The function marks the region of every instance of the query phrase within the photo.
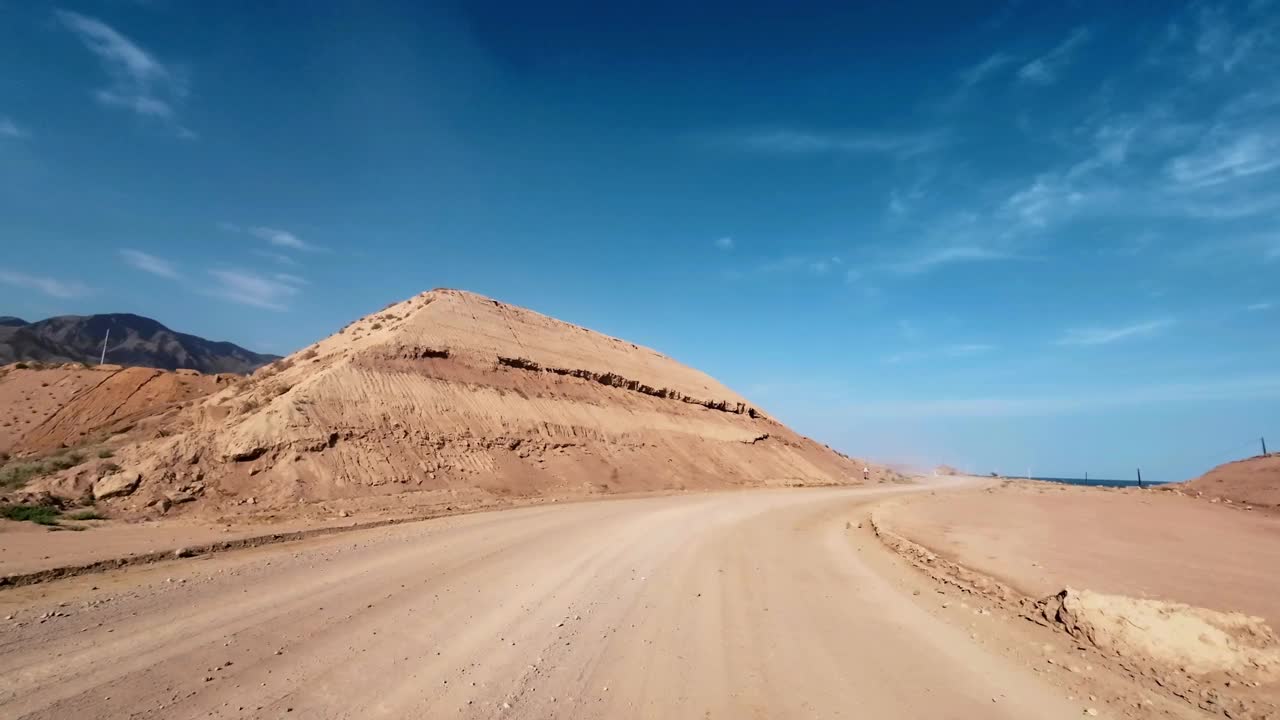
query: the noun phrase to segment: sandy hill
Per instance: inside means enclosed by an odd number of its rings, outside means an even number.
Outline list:
[[[213,341],[172,330],[152,319],[130,314],[119,313],[82,316],[59,316],[31,323],[12,317],[0,318],[0,363],[31,361],[50,363],[86,362],[95,363],[99,360],[104,338],[111,331],[106,353],[108,362],[121,365],[149,367],[172,370],[182,368],[208,373],[246,373],[275,360],[278,356],[255,353],[231,343]]]
[[[498,495],[570,496],[608,492],[778,485],[818,485],[860,482],[862,464],[785,428],[714,379],[649,349],[471,293],[437,289],[388,307],[190,407],[173,420],[170,436],[145,442],[117,456],[129,477],[110,481],[138,486],[114,502],[118,511],[141,510],[150,504],[189,501],[182,509],[222,512],[243,504],[277,508],[317,501],[407,493],[477,491]],[[84,474],[53,487],[64,493],[83,492]],[[892,478],[892,472],[877,468],[874,479]]]
[[[1280,454],[1269,454],[1223,464],[1211,470],[1200,477],[1183,484],[1166,486],[1171,489],[1179,489],[1185,492],[1199,492],[1203,497],[1216,498],[1250,506],[1275,508],[1280,509]]]
[[[133,426],[137,422],[172,408],[180,403],[207,395],[239,378],[233,375],[210,376],[190,371],[169,372],[148,368],[122,368],[117,365],[86,367],[76,364],[22,367],[12,364],[0,368],[0,406],[6,411],[0,419],[0,451],[14,455],[44,455],[64,447],[76,447]]]

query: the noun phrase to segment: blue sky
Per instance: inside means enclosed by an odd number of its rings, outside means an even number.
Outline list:
[[[0,1],[0,312],[34,319],[59,313],[138,312],[178,329],[271,352],[290,352],[385,304],[438,285],[474,290],[657,348],[724,381],[797,429],[855,454],[916,463],[950,462],[980,471],[1050,474],[1183,479],[1252,449],[1259,434],[1280,435],[1280,12],[1277,2],[1168,3],[1142,8],[1103,2],[898,3],[895,8],[745,3],[332,3],[312,4],[114,0],[55,3]]]

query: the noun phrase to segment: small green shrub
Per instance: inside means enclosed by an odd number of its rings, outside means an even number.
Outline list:
[[[44,463],[15,463],[0,469],[0,487],[21,487],[34,477],[44,474]]]
[[[108,518],[94,509],[87,509],[70,514],[66,516],[67,519],[80,521],[99,520],[104,520]]]
[[[28,521],[43,525],[56,525],[60,512],[55,508],[46,506],[26,505],[11,505],[4,508],[2,513],[5,518],[17,521]]]
[[[11,462],[0,468],[0,487],[12,488],[24,486],[31,479],[63,470],[79,465],[85,458],[84,453],[73,451],[66,454],[43,459],[24,462]]]
[[[105,459],[113,457],[114,453],[111,449],[104,448],[98,451],[97,457],[101,459]]]

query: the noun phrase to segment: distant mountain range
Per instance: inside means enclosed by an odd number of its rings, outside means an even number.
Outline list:
[[[167,369],[189,368],[205,373],[246,373],[280,358],[275,355],[256,353],[228,342],[216,342],[171,330],[153,319],[131,314],[100,314],[87,316],[59,316],[32,323],[10,316],[0,316],[0,365],[18,361],[98,363],[105,339],[110,329],[106,363]]]

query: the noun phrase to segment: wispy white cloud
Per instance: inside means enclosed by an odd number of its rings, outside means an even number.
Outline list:
[[[1024,226],[1031,228],[1043,228],[1059,216],[1070,213],[1084,201],[1085,195],[1065,179],[1049,174],[1044,174],[1036,178],[1031,185],[1016,192],[1006,200],[1004,210],[1012,215]]]
[[[1248,305],[1244,308],[1248,311],[1255,312],[1267,311],[1274,308],[1274,303],[1270,302],[1261,302]]]
[[[950,264],[1010,260],[1016,257],[1008,253],[988,247],[976,246],[957,245],[924,249],[910,256],[889,264],[888,269],[901,274],[921,274]]]
[[[259,226],[247,228],[248,233],[277,247],[293,250],[312,251],[320,250],[321,248],[306,242],[292,232],[275,228]]]
[[[55,15],[64,26],[77,36],[84,46],[97,57],[111,79],[110,85],[95,92],[95,97],[105,105],[127,109],[139,115],[161,119],[175,124],[180,136],[195,137],[193,132],[176,124],[175,103],[182,101],[188,92],[185,78],[172,68],[166,66],[132,40],[100,20],[74,12],[60,9],[55,11]]]
[[[275,273],[271,276],[278,281],[290,285],[297,286],[301,286],[309,284],[308,281],[301,277],[296,275],[284,273]]]
[[[738,278],[750,276],[799,274],[805,273],[816,275],[823,275],[843,265],[844,261],[840,256],[791,255],[779,258],[769,259],[745,269],[740,269],[730,272],[730,276]]]
[[[1072,329],[1068,330],[1055,344],[1063,346],[1088,346],[1105,345],[1124,340],[1152,336],[1176,323],[1172,318],[1166,318],[1119,327]]]
[[[66,299],[81,297],[92,292],[91,288],[77,281],[65,281],[45,276],[33,275],[10,270],[0,269],[0,282],[19,288],[34,290],[52,297]]]
[[[956,357],[967,357],[986,353],[994,350],[996,346],[982,343],[965,343],[952,345],[943,348],[943,353],[949,356]]]
[[[1193,38],[1195,50],[1201,62],[1196,72],[1202,77],[1217,73],[1231,73],[1259,48],[1276,40],[1273,33],[1269,32],[1268,23],[1260,23],[1242,27],[1233,22],[1229,17],[1225,6],[1202,4],[1196,8],[1195,28]]]
[[[1280,140],[1275,136],[1280,127],[1275,127],[1265,131],[1260,130],[1241,134],[1239,128],[1220,129],[1211,133],[1196,149],[1172,159],[1167,166],[1167,172],[1171,179],[1181,187],[1198,188],[1217,185],[1273,171],[1280,167]]]
[[[980,84],[989,77],[1006,67],[1016,62],[1016,58],[1004,52],[996,52],[978,63],[963,70],[958,74],[959,80],[959,91],[965,92]]]
[[[714,243],[717,248],[726,251],[731,250],[735,247],[735,242],[733,238],[729,236],[723,236],[716,239]]]
[[[717,144],[746,151],[778,155],[807,155],[838,154],[857,155],[880,154],[901,157],[910,157],[937,149],[945,143],[945,134],[940,131],[915,132],[911,133],[865,131],[861,130],[828,132],[790,129],[774,129],[726,134],[717,139]]]
[[[215,269],[208,272],[215,282],[210,292],[215,295],[238,303],[276,311],[286,310],[289,302],[301,292],[297,283],[283,281],[274,276],[240,269]]]
[[[842,266],[844,261],[840,256],[833,256],[828,258],[820,258],[809,263],[807,268],[813,273],[819,275],[824,275],[833,270]]]
[[[181,274],[172,262],[141,251],[130,249],[121,249],[117,251],[126,263],[140,270],[162,277],[173,279],[181,279]]]
[[[1147,407],[1165,403],[1226,401],[1264,397],[1280,397],[1280,375],[1265,375],[1222,380],[1212,380],[1111,388],[1096,388],[1058,394],[1038,394],[1031,392],[1008,396],[957,397],[920,400],[899,400],[879,402],[862,402],[848,408],[850,415],[872,418],[914,418],[1036,417],[1088,412],[1104,412],[1110,409],[1128,407]]]
[[[263,249],[255,249],[251,251],[255,255],[269,259],[281,265],[292,267],[298,266],[298,262],[293,258],[285,254]]]
[[[951,359],[969,358],[988,353],[996,349],[994,345],[983,343],[958,343],[949,345],[933,346],[903,351],[886,356],[883,361],[888,364],[901,364],[926,360]]]
[[[1087,28],[1081,27],[1074,30],[1059,44],[1045,54],[1023,65],[1018,71],[1018,77],[1022,82],[1039,85],[1050,85],[1056,82],[1061,72],[1072,60],[1077,49],[1090,39],[1092,32]]]
[[[29,136],[28,132],[23,128],[19,126],[9,117],[0,115],[0,138],[19,139],[24,139]]]

